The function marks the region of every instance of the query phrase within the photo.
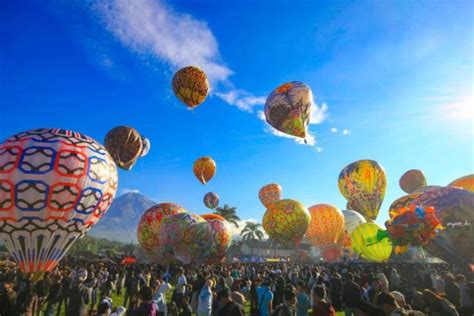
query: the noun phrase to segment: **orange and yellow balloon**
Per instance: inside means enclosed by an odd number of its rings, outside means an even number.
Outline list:
[[[337,207],[327,204],[317,204],[309,208],[311,219],[310,223],[306,232],[306,236],[313,245],[323,251],[329,248],[339,247],[338,245],[343,237],[345,225],[344,217],[341,211]]]
[[[470,174],[470,175],[465,176],[457,179],[450,183],[448,186],[462,188],[469,191],[474,192],[474,174]]]
[[[259,198],[262,204],[267,208],[271,206],[273,204],[281,200],[282,193],[282,189],[280,185],[273,183],[272,183],[262,187],[259,192]]]
[[[295,200],[287,199],[283,199],[271,205],[267,210],[263,218],[263,227],[266,232],[272,239],[285,246],[298,246],[300,243],[307,229],[311,219],[310,213],[303,204]]]
[[[208,95],[209,91],[209,84],[208,79],[205,73],[200,68],[193,66],[189,66],[183,68],[176,72],[172,80],[172,87],[173,91],[179,100],[183,102],[188,108],[192,109],[196,107],[200,104],[204,102]]]
[[[205,184],[213,178],[216,172],[216,164],[214,160],[210,157],[201,157],[194,162],[193,171],[197,179],[203,184]]]
[[[232,239],[232,234],[227,222],[224,217],[216,214],[205,214],[200,216],[206,220],[209,225],[209,228],[211,232],[211,251],[208,257],[211,259],[211,262],[221,262],[230,246]]]
[[[350,164],[343,169],[339,175],[338,184],[340,192],[347,200],[352,208],[364,216],[367,220],[375,220],[377,216],[384,197],[387,183],[384,169],[378,162],[371,160],[360,160]]]

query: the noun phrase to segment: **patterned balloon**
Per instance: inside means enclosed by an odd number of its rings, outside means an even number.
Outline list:
[[[137,238],[139,243],[144,250],[150,252],[159,249],[160,243],[160,229],[163,218],[167,216],[176,214],[181,213],[186,213],[187,211],[179,205],[172,203],[160,203],[149,208],[142,216],[139,222],[137,230]]]
[[[424,207],[433,207],[444,229],[438,232],[437,236],[425,247],[429,252],[448,262],[458,264],[464,264],[470,260],[474,259],[474,231],[471,229],[474,224],[474,193],[467,190],[454,187],[439,187],[425,192],[416,196],[410,203]],[[401,206],[409,206],[407,204]]]
[[[395,216],[400,214],[399,212],[401,208],[405,207],[412,203],[417,197],[426,192],[439,188],[442,188],[439,186],[426,186],[408,195],[403,196],[397,199],[393,202],[392,203],[389,208],[389,217],[392,218]]]
[[[340,172],[338,183],[339,189],[343,196],[346,198],[353,209],[361,214],[368,220],[375,220],[377,216],[384,197],[386,186],[386,177],[383,167],[375,161],[371,160],[359,160],[348,165]]]
[[[119,168],[126,170],[131,170],[131,169],[139,157],[142,152],[142,139],[138,131],[133,128],[125,126],[118,126],[108,132],[105,138],[105,146],[116,163]]]
[[[290,246],[299,245],[307,229],[311,219],[310,214],[303,204],[297,201],[288,199],[284,199],[277,202],[269,207],[263,217],[263,227],[266,232],[272,239],[285,246]]]
[[[400,188],[405,192],[409,194],[410,194],[426,186],[427,184],[426,178],[421,170],[413,169],[406,171],[401,177],[399,181]]]
[[[359,213],[355,211],[351,210],[343,210],[342,212],[344,217],[345,223],[345,231],[349,234],[351,234],[355,229],[355,228],[361,224],[366,222],[366,219]]]
[[[474,192],[474,174],[470,174],[470,175],[465,176],[457,179],[450,183],[448,186],[462,188],[469,191]]]
[[[214,160],[210,157],[201,157],[194,162],[193,170],[196,177],[202,184],[205,184],[213,178],[216,172],[216,164]]]
[[[360,225],[352,232],[351,236],[352,246],[355,253],[361,255],[362,258],[372,261],[381,262],[388,260],[392,252],[392,246],[386,230],[374,223],[368,222]]]
[[[282,193],[282,189],[280,185],[273,183],[264,186],[260,189],[259,194],[259,198],[262,204],[267,208],[271,206],[273,204],[281,200]]]
[[[36,273],[36,278],[43,272],[53,270],[75,241],[83,236],[107,211],[115,195],[118,183],[116,165],[105,148],[93,139],[81,133],[62,129],[48,129],[44,128],[31,130],[14,135],[0,145],[0,236],[8,250],[22,271]]]
[[[160,230],[160,247],[164,253],[169,253],[174,255],[176,259],[185,264],[203,260],[209,257],[211,250],[211,232],[208,223],[199,215],[188,213],[180,213],[168,216],[163,219]]]
[[[219,203],[219,197],[216,193],[212,192],[208,192],[204,197],[204,199],[203,201],[205,206],[211,209],[214,209],[218,207]]]
[[[299,82],[290,82],[281,85],[272,92],[268,97],[265,104],[265,114],[266,120],[271,126],[277,130],[290,135],[302,138],[306,138],[307,134],[307,129],[310,119],[313,102],[313,98],[311,90],[306,84]]]
[[[204,219],[208,222],[211,233],[211,251],[208,257],[214,260],[221,260],[225,255],[231,244],[232,240],[232,234],[227,222],[222,216],[215,214],[206,214],[201,216]]]
[[[150,140],[149,139],[144,137],[145,136],[141,136],[142,144],[142,150],[140,154],[140,157],[144,157],[145,156],[149,153],[151,146]]]
[[[331,205],[325,204],[318,204],[308,208],[311,216],[311,220],[306,232],[306,236],[311,243],[313,245],[323,250],[336,247],[336,246],[343,237],[345,224],[344,223],[344,217],[341,211],[337,208]]]
[[[180,101],[181,101],[187,106],[192,109],[204,102],[208,94],[209,90],[209,84],[208,79],[206,75],[202,70],[197,67],[193,66],[189,66],[183,68],[176,72],[172,80],[172,87],[173,91]]]

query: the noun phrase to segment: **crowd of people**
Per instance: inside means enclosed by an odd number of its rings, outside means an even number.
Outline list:
[[[242,263],[165,267],[149,264],[122,265],[117,263],[89,264],[85,262],[72,264],[65,262],[59,267],[35,280],[36,275],[20,273],[16,267],[4,267],[0,272],[0,316],[68,315],[73,316],[95,315],[170,316],[239,316],[243,315],[262,316],[317,316],[336,315],[336,311],[342,311],[346,316],[359,315],[375,316],[380,315],[394,316],[405,315],[453,315],[474,316],[474,282],[472,273],[454,266],[417,264],[336,263],[332,264],[262,263]]]

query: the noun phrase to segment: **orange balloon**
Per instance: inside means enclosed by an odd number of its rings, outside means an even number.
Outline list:
[[[259,198],[262,204],[267,208],[268,208],[273,204],[281,200],[282,193],[282,189],[280,185],[273,183],[272,183],[262,187],[259,192]]]
[[[210,157],[201,157],[194,162],[193,170],[195,175],[199,181],[203,184],[205,184],[213,178],[216,172],[216,164],[214,160]]]
[[[470,174],[470,175],[465,176],[457,179],[450,183],[449,186],[453,187],[457,187],[462,188],[469,191],[474,192],[474,174]]]
[[[220,215],[216,214],[205,214],[200,216],[207,221],[210,220],[218,220],[225,221],[225,218]]]
[[[345,224],[343,213],[337,208],[331,205],[325,204],[318,204],[308,208],[311,215],[311,220],[306,232],[306,236],[314,246],[323,249],[327,249],[340,244],[344,236]]]

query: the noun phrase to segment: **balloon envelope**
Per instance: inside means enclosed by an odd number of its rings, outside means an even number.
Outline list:
[[[359,213],[355,211],[351,210],[343,210],[342,212],[344,217],[345,227],[345,231],[349,234],[350,234],[354,231],[357,226],[366,222],[366,219]]]
[[[206,75],[200,68],[193,66],[189,66],[183,68],[176,72],[172,80],[172,87],[173,91],[180,101],[181,101],[188,107],[192,109],[200,104],[206,100],[209,90],[209,84],[208,79]]]
[[[142,150],[140,154],[140,157],[144,157],[145,156],[149,153],[151,146],[150,140],[149,139],[142,136]]]
[[[273,204],[281,200],[282,193],[282,189],[280,185],[273,183],[272,183],[262,187],[259,192],[259,198],[262,204],[267,208],[271,206]]]
[[[450,183],[449,186],[451,187],[455,187],[462,188],[469,191],[474,192],[474,174],[472,174],[457,179]]]
[[[318,204],[308,208],[311,216],[311,220],[306,232],[306,236],[313,245],[322,249],[322,250],[336,246],[343,237],[344,229],[344,217],[341,211],[337,208],[331,205],[325,204]]]
[[[299,244],[305,233],[311,219],[310,214],[303,204],[297,201],[288,199],[284,199],[277,202],[269,207],[263,217],[263,227],[266,232],[272,239],[285,246],[294,246]]]
[[[351,240],[353,249],[356,254],[360,254],[362,258],[372,261],[378,262],[382,262],[388,260],[391,254],[392,250],[392,246],[389,238],[379,238],[378,235],[384,231],[381,227],[374,223],[365,223],[360,225],[351,233]]]
[[[415,169],[411,169],[411,170],[406,171],[401,177],[399,181],[400,188],[405,192],[409,194],[414,192],[418,190],[427,185],[426,179],[422,171],[420,170]]]
[[[212,192],[208,192],[204,197],[203,201],[206,207],[213,209],[217,208],[219,204],[219,197],[216,193]]]
[[[188,213],[185,209],[178,205],[173,203],[161,203],[153,206],[144,212],[139,222],[137,230],[137,238],[139,243],[145,251],[156,251],[160,246],[160,229],[163,218],[172,215],[180,213]]]
[[[342,195],[348,200],[349,204],[353,209],[361,214],[368,220],[374,220],[376,219],[385,194],[386,186],[386,177],[383,167],[375,161],[371,160],[359,160],[348,165],[340,172],[338,183],[339,189]]]
[[[92,138],[77,132],[61,129],[48,129],[44,128],[31,130],[14,135],[0,145],[0,236],[11,255],[23,272],[39,273],[53,270],[75,241],[83,236],[107,211],[115,195],[118,183],[116,165],[106,149]]]
[[[177,259],[186,264],[193,262],[200,261],[208,257],[211,251],[211,232],[208,223],[199,215],[188,213],[180,213],[168,216],[163,219],[160,230],[160,248],[162,248],[164,253],[168,253],[174,255]]]
[[[201,157],[194,162],[193,171],[197,179],[203,184],[205,184],[213,178],[216,172],[216,164],[214,160],[210,157]]]
[[[313,96],[310,88],[304,83],[295,81],[283,84],[274,90],[268,97],[265,104],[265,114],[266,120],[272,127],[281,132],[294,136],[302,138],[306,138],[307,134],[307,127],[309,123],[311,115],[311,111],[313,103]]]
[[[131,170],[131,169],[142,152],[142,145],[143,147],[141,136],[135,128],[124,126],[118,126],[108,132],[105,138],[105,146],[116,163],[119,168],[126,170]]]
[[[218,260],[222,259],[225,255],[231,244],[232,240],[232,234],[229,228],[226,220],[222,217],[216,214],[206,214],[201,216],[206,220],[209,225],[209,228],[211,232],[211,250],[208,257],[213,260],[218,259]]]

